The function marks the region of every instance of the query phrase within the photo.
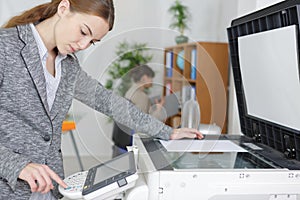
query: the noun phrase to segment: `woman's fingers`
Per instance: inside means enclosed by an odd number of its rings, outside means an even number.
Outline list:
[[[39,184],[39,188],[38,192],[45,193],[49,192],[51,188],[52,190],[53,188],[53,186],[52,181],[50,177],[49,171],[50,169],[49,167],[45,165],[40,165],[42,166],[38,168],[40,174],[42,179],[40,183],[39,180],[37,180]]]
[[[191,138],[195,138],[202,139],[203,137],[202,133],[195,129],[187,128],[180,128],[178,129],[174,129],[172,135],[171,133],[170,139],[174,139]]]
[[[31,192],[36,192],[38,188],[37,184],[34,178],[32,177],[30,177],[26,180],[29,185],[31,189]]]
[[[46,165],[39,164],[35,163],[29,163],[21,172],[19,176],[20,179],[24,180],[28,183],[30,187],[32,192],[37,192],[46,193],[53,189],[54,187],[52,183],[52,180],[56,181],[59,184],[63,187],[67,187],[67,186],[59,176],[52,170]]]
[[[38,173],[40,172],[36,172],[34,175],[34,177],[36,181],[37,186],[38,188],[37,187],[37,192],[41,192],[44,191],[45,187],[46,189],[46,183],[43,176],[40,174]]]
[[[48,167],[48,166],[44,165],[43,166],[47,171],[52,180],[53,180],[63,187],[64,188],[68,187],[67,186],[65,182],[52,170]]]
[[[189,134],[190,138],[195,138],[202,139],[203,137],[202,133],[196,129],[186,128],[181,128],[182,130],[183,131]]]

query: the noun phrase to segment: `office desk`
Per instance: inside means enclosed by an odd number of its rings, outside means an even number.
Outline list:
[[[296,161],[292,166],[299,169],[290,169],[279,166],[258,154],[255,150],[242,146],[249,152],[216,152],[212,153],[186,152],[167,152],[158,140],[141,138],[137,135],[134,135],[133,143],[138,147],[138,167],[140,171],[144,176],[146,185],[148,186],[148,200],[181,200],[185,199],[192,200],[254,200],[268,200],[272,199],[281,200],[300,200],[300,164]],[[251,142],[239,137],[229,140],[239,145]],[[217,139],[222,139],[226,140],[229,139],[223,136]],[[268,149],[262,149],[261,151],[268,151]]]

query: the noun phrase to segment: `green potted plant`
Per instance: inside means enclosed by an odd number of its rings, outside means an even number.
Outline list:
[[[131,86],[131,82],[130,77],[126,75],[131,69],[138,65],[145,64],[152,60],[153,55],[146,54],[147,48],[147,43],[135,43],[131,44],[126,41],[122,41],[124,42],[119,43],[116,50],[117,59],[109,66],[108,75],[111,77],[107,81],[105,85],[106,89],[114,89],[119,95],[124,96],[126,92],[129,88]]]
[[[168,12],[172,15],[172,19],[171,23],[169,27],[177,29],[180,33],[180,35],[175,38],[175,40],[177,44],[184,43],[188,42],[188,37],[184,35],[184,31],[188,28],[188,22],[191,16],[189,10],[189,8],[181,3],[179,0],[175,0],[174,4],[169,8]]]

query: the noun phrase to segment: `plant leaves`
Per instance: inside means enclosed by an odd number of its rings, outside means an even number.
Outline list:
[[[106,89],[113,89],[118,92],[123,97],[131,85],[130,77],[126,75],[131,69],[138,65],[145,64],[152,60],[153,56],[146,53],[149,49],[147,47],[147,43],[133,43],[131,44],[125,40],[125,41],[119,43],[116,48],[115,54],[117,55],[117,59],[109,66],[108,75],[111,77],[107,81],[105,85]]]

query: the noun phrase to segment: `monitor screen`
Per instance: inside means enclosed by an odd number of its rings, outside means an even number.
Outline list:
[[[264,120],[297,130],[300,130],[300,92],[299,71],[297,37],[297,30],[295,25],[284,27],[239,37],[238,38],[238,43],[239,59],[244,92],[247,109],[247,114]]]
[[[113,159],[89,169],[84,185],[82,192],[83,196],[93,193],[93,195],[98,195],[100,196],[106,193],[111,192],[109,193],[116,192],[120,192],[133,186],[137,178],[135,162],[133,152],[127,152],[114,158]]]
[[[126,155],[128,156],[124,156],[120,157],[112,162],[109,162],[105,164],[101,165],[96,168],[96,172],[94,180],[94,184],[104,181],[119,174],[120,174],[125,171],[125,172],[131,169],[132,167],[130,163],[132,161],[128,158],[130,154]]]

